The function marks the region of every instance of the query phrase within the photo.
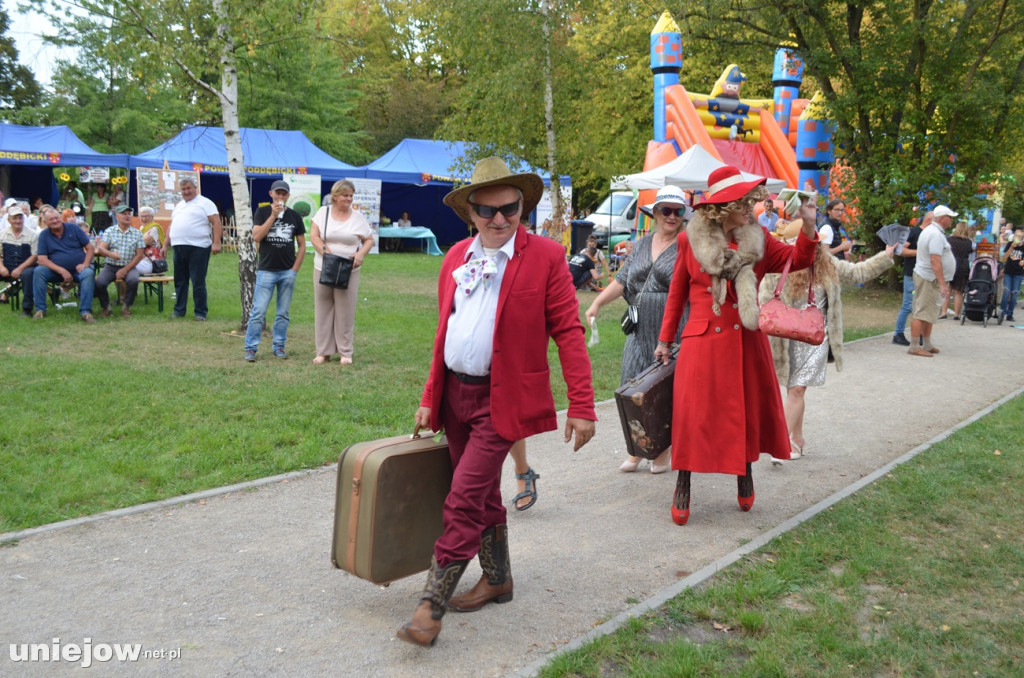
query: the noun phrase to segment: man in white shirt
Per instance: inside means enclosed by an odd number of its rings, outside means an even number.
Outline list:
[[[222,230],[218,209],[212,201],[199,194],[194,178],[186,177],[178,181],[182,199],[173,208],[171,222],[164,243],[164,250],[173,246],[173,272],[176,297],[172,317],[179,318],[185,315],[190,281],[193,289],[193,307],[196,321],[205,321],[208,311],[206,281],[210,255],[220,253]]]
[[[18,204],[14,204],[7,209],[8,226],[0,229],[0,281],[19,282],[23,293],[22,312],[31,317],[34,304],[33,293],[33,275],[37,258],[37,248],[38,234],[28,229],[25,223],[25,210]]]
[[[918,239],[916,261],[913,272],[914,284],[914,295],[909,354],[922,357],[931,357],[940,351],[930,343],[932,327],[937,320],[942,299],[948,298],[950,291],[948,281],[952,279],[956,265],[945,231],[951,227],[953,218],[959,215],[945,205],[938,205],[933,212],[933,220],[922,232]]]

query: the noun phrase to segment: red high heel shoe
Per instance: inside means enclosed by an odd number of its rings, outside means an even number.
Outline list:
[[[738,476],[738,502],[742,511],[747,512],[752,508],[755,500],[755,495],[752,475],[751,464],[748,462],[746,466],[746,475],[742,476]]]
[[[690,516],[690,487],[691,471],[679,471],[672,504],[671,509],[671,515],[674,523],[681,526],[687,523]],[[681,505],[683,508],[676,508]]]

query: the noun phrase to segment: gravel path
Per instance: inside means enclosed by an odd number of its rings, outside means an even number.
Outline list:
[[[335,476],[333,467],[271,480],[265,484],[141,507],[50,530],[29,531],[0,551],[0,676],[51,675],[81,668],[84,661],[14,661],[23,644],[90,646],[93,675],[213,676],[298,675],[482,677],[530,674],[545,658],[645,600],[657,601],[676,590],[682,580],[770,532],[788,528],[792,518],[1024,386],[1024,372],[1006,370],[1004,356],[1017,354],[1024,340],[1018,328],[939,322],[934,338],[942,353],[931,360],[909,356],[886,335],[846,345],[841,375],[830,368],[826,387],[807,391],[807,457],[773,469],[766,456],[754,466],[757,501],[751,513],[739,512],[733,476],[694,475],[691,524],[675,527],[668,516],[675,474],[619,473],[624,450],[614,402],[600,403],[597,438],[576,454],[554,432],[529,440],[530,463],[540,474],[538,503],[528,511],[508,515],[516,600],[469,614],[449,614],[436,647],[426,651],[395,640],[395,631],[411,614],[424,578],[421,574],[382,589],[333,568],[329,560]],[[119,644],[138,644],[147,655],[135,661],[101,660]],[[502,482],[506,499],[515,493],[510,465]],[[463,578],[463,589],[479,576],[475,563]]]

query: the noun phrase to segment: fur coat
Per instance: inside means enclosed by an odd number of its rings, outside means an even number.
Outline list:
[[[827,243],[819,246],[815,262],[815,282],[819,292],[824,289],[827,305],[825,316],[829,346],[833,355],[836,371],[842,371],[843,324],[841,293],[843,284],[861,284],[880,276],[892,265],[893,259],[883,251],[860,263],[854,263],[836,258],[828,252]],[[788,275],[780,299],[788,306],[801,307],[807,304],[808,271],[799,271]],[[780,384],[785,385],[789,379],[789,340],[778,337],[769,337],[776,373]],[[759,291],[759,300],[762,305],[772,298],[779,279],[779,274],[769,274],[762,279]]]
[[[765,231],[756,221],[734,229],[733,238],[737,245],[736,249],[730,248],[722,228],[707,222],[699,214],[689,222],[685,229],[695,257],[702,267],[711,277],[712,309],[715,314],[721,316],[721,306],[725,301],[728,280],[732,280],[738,300],[740,320],[745,328],[752,331],[758,330],[758,323],[757,278],[753,268],[765,255]]]

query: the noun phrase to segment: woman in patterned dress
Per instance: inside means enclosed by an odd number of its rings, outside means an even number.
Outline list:
[[[620,383],[624,383],[651,365],[676,257],[676,239],[685,224],[688,212],[683,193],[677,186],[666,186],[659,191],[652,207],[656,230],[638,241],[610,283],[594,301],[585,314],[589,322],[597,317],[602,306],[620,297],[639,307],[638,322],[635,330],[627,336],[623,354]],[[650,463],[651,474],[664,473],[670,469],[669,458],[672,448],[668,448]],[[638,457],[629,456],[619,468],[624,472],[634,472],[642,460]]]

